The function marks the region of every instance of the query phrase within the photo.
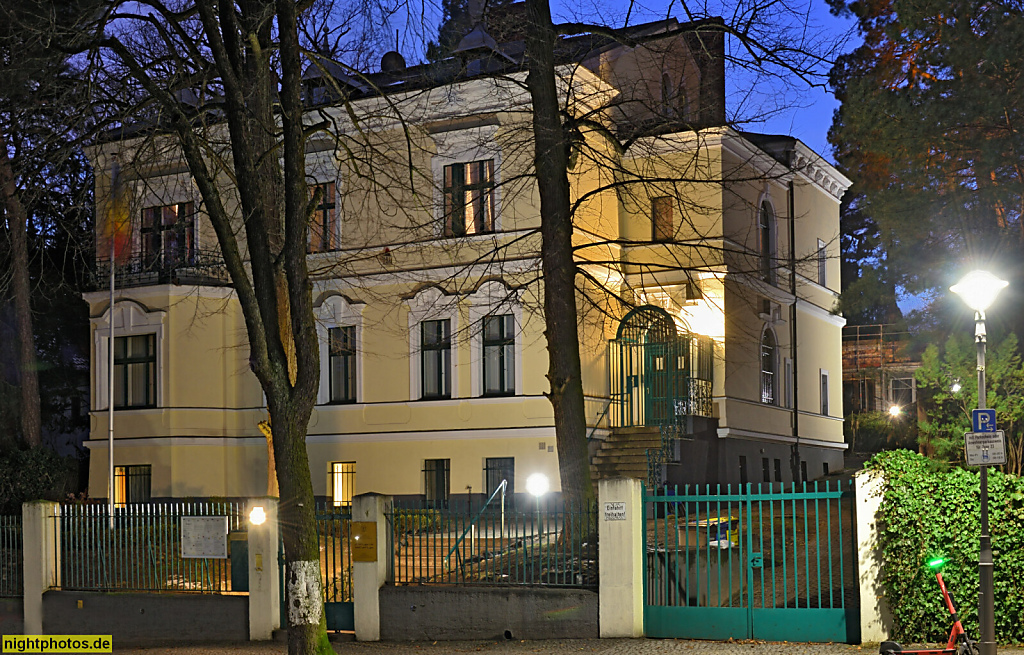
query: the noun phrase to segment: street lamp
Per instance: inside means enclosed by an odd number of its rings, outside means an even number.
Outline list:
[[[889,415],[893,418],[898,418],[902,412],[902,408],[898,405],[891,405],[888,411]]]
[[[526,488],[528,492],[536,498],[537,526],[538,547],[540,543],[539,538],[542,526],[542,519],[540,503],[543,495],[547,493],[550,487],[550,483],[548,477],[542,473],[538,472],[530,475],[526,481]]]
[[[1000,279],[988,272],[976,270],[969,273],[958,283],[949,289],[959,295],[971,309],[975,310],[977,359],[978,409],[986,409],[985,373],[986,337],[985,312],[995,300],[1000,291],[1007,286],[1008,282]],[[987,467],[983,464],[980,468],[981,524],[979,568],[980,585],[979,593],[980,655],[996,655],[996,646],[994,628],[994,566],[989,528],[988,505],[988,482]]]

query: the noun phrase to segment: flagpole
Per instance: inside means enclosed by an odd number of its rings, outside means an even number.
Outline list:
[[[115,226],[108,225],[110,242],[109,277],[109,302],[108,381],[108,505],[109,527],[113,530],[114,516],[114,400],[114,368],[115,364],[114,317],[115,274],[116,239]],[[119,172],[116,160],[114,161],[112,186],[119,183],[117,179]],[[108,215],[108,221],[113,221],[115,212],[110,211]],[[119,202],[118,198],[112,198],[112,202]],[[111,188],[116,193],[117,189]]]

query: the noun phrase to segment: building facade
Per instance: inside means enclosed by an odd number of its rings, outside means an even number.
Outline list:
[[[690,482],[788,482],[819,477],[842,463],[841,318],[831,313],[839,288],[839,200],[850,182],[800,142],[789,137],[740,133],[725,125],[722,44],[693,26],[669,20],[634,28],[635,49],[590,36],[565,40],[559,72],[568,113],[595,118],[580,124],[570,172],[579,276],[577,296],[588,428],[595,449],[615,434],[674,425],[683,440],[676,456]],[[544,472],[558,491],[558,459],[548,387],[540,266],[539,199],[533,177],[530,102],[521,65],[522,41],[494,42],[481,24],[466,38],[454,57],[437,64],[406,67],[395,52],[385,56],[382,71],[357,78],[332,65],[313,61],[305,77],[310,116],[329,125],[306,143],[311,195],[309,258],[320,341],[321,384],[306,440],[315,494],[346,505],[354,494],[373,491],[442,505],[487,495],[503,479],[519,494],[529,474]],[[112,169],[129,187],[132,227],[125,259],[113,263],[117,288],[112,308],[106,290],[87,293],[92,323],[92,409],[90,495],[103,498],[107,487],[107,407],[114,402],[115,501],[153,498],[263,495],[267,490],[267,447],[258,425],[267,417],[260,386],[249,369],[245,327],[197,189],[172,142],[158,135],[107,141],[93,149],[99,216],[111,202]],[[109,242],[98,234],[98,280],[110,273]],[[113,351],[113,399],[108,392],[110,347]]]

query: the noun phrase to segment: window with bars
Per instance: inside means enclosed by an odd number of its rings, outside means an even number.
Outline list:
[[[487,496],[490,497],[498,487],[503,479],[507,481],[505,493],[506,502],[511,502],[513,498],[514,490],[515,462],[513,457],[503,457],[499,458],[486,458],[484,471],[485,475],[485,487]]]
[[[330,480],[332,495],[332,502],[335,507],[351,508],[355,485],[356,466],[356,462],[332,462],[330,472]]]
[[[451,394],[451,342],[450,319],[426,321],[421,323],[421,397],[427,399],[450,398]]]
[[[308,253],[315,253],[328,252],[338,249],[338,237],[335,194],[335,183],[329,182],[320,184],[310,185],[309,190],[311,198],[315,196],[317,191],[320,191],[319,199],[311,215],[308,230]]]
[[[450,496],[450,459],[427,459],[424,464],[425,488],[425,500],[428,508],[447,508]]]
[[[452,164],[444,167],[443,193],[444,197],[444,236],[455,237],[494,231],[495,208],[494,189],[494,159],[469,162]]]
[[[763,334],[761,342],[761,372],[760,376],[761,398],[763,404],[776,405],[776,376],[777,344],[773,333],[770,329],[766,329]]]
[[[116,337],[114,341],[114,408],[131,408],[154,407],[156,403],[156,359],[155,334],[146,334]]]
[[[114,504],[120,507],[133,503],[142,503],[149,502],[151,498],[151,465],[128,465],[124,466],[115,466],[114,471]]]
[[[673,240],[674,236],[674,200],[671,196],[652,198],[652,239],[657,242],[664,242]]]
[[[515,331],[513,314],[486,316],[483,321],[483,392],[484,396],[515,395]]]
[[[148,269],[161,269],[184,265],[194,264],[196,259],[196,229],[193,202],[182,203],[146,208],[142,211],[141,241],[143,265]]]
[[[328,329],[329,351],[329,373],[330,403],[351,403],[356,402],[356,357],[355,326],[345,326]]]

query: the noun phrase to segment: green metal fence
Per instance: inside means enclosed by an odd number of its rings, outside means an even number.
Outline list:
[[[353,586],[352,581],[352,553],[351,508],[347,506],[337,506],[330,502],[317,504],[315,517],[320,549],[320,564],[322,577],[327,630],[354,630]]]
[[[464,510],[396,506],[388,516],[392,557],[392,581],[397,584],[520,585],[588,588],[597,587],[597,524],[596,505],[581,507],[559,501],[539,502],[528,500],[518,504],[494,502],[475,513]]]
[[[23,584],[22,515],[0,515],[0,597],[21,597],[23,593]]]
[[[63,504],[54,518],[57,524],[55,547],[59,549],[60,561],[58,587],[65,590],[130,591],[165,591],[215,593],[231,591],[230,558],[182,558],[181,521],[183,517],[226,516],[229,531],[246,530],[242,502],[174,502],[163,503],[131,504],[114,508],[113,518],[104,504]]]

